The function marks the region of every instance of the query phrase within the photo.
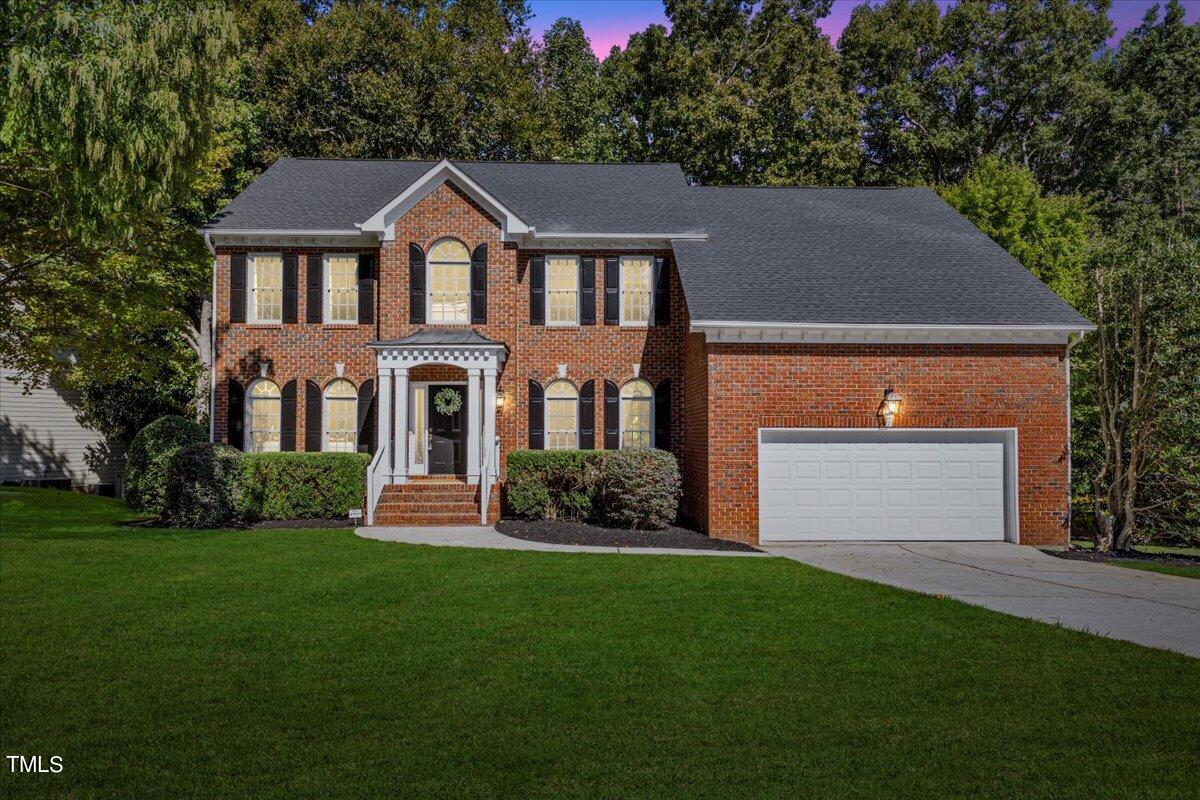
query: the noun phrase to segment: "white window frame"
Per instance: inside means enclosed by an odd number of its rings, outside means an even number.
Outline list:
[[[334,253],[324,253],[322,257],[323,283],[323,324],[337,326],[353,326],[359,324],[358,309],[358,269],[360,254],[356,253],[332,252]],[[330,262],[331,258],[343,258],[352,257],[355,262],[355,289],[354,316],[353,320],[332,320],[332,292]]]
[[[649,411],[647,415],[648,423],[648,437],[649,443],[645,449],[654,449],[656,445],[655,436],[655,411],[656,387],[647,380],[639,377],[631,379],[620,386],[618,390],[619,436],[618,449],[626,449],[625,442],[626,431],[624,405],[627,400],[623,395],[624,389],[631,384],[637,382],[642,383],[650,388],[650,394],[648,399]]]
[[[321,452],[348,452],[353,453],[358,452],[358,442],[361,432],[358,426],[358,387],[352,382],[344,378],[334,378],[322,390],[322,419]],[[337,382],[344,382],[350,385],[354,392],[354,398],[333,398],[338,402],[352,402],[354,406],[354,412],[352,416],[354,420],[353,445],[350,450],[330,450],[328,446],[329,422],[329,402],[331,398],[328,393],[331,387]]]
[[[655,289],[654,282],[654,272],[656,261],[655,257],[648,255],[629,254],[620,257],[618,279],[618,322],[620,327],[639,328],[648,328],[653,324],[654,316]],[[627,322],[624,317],[625,303],[624,281],[626,264],[630,260],[649,261],[649,284],[647,317],[645,322]]]
[[[581,433],[579,420],[580,404],[580,396],[579,387],[569,380],[562,378],[549,382],[543,391],[543,450],[578,450],[580,446],[580,437]],[[553,448],[549,447],[550,433],[550,402],[549,391],[551,387],[560,383],[571,386],[574,391],[574,398],[575,440],[573,446],[568,448]],[[563,402],[563,398],[554,398],[553,402]]]
[[[467,259],[465,263],[467,274],[467,306],[465,319],[460,321],[434,320],[432,304],[433,282],[432,273],[435,262],[432,258],[427,256],[425,268],[426,289],[425,293],[426,311],[425,316],[426,324],[435,325],[471,325],[471,266],[471,249],[465,241],[454,236],[442,236],[433,242],[429,249],[430,256],[437,245],[445,241],[453,241],[462,245],[467,251]],[[454,262],[440,261],[439,264],[459,266],[464,262]]]
[[[279,383],[269,378],[257,378],[246,387],[244,395],[243,420],[244,444],[247,452],[282,452],[282,388]],[[279,417],[279,432],[280,446],[278,450],[254,450],[254,429],[253,425],[254,405],[262,402],[271,402],[277,405]],[[272,383],[280,394],[273,398],[254,399],[253,388],[264,383]]]
[[[547,255],[543,263],[545,271],[543,291],[545,315],[545,323],[547,327],[577,327],[581,326],[582,286],[582,276],[581,257],[577,255],[561,254]],[[576,283],[575,288],[575,317],[573,321],[563,322],[552,321],[551,305],[550,270],[550,259],[562,260],[573,259],[575,264]]]
[[[247,304],[246,317],[248,324],[259,325],[281,325],[283,314],[283,261],[281,252],[253,252],[247,254]],[[258,261],[260,259],[277,258],[279,263],[280,289],[280,316],[276,319],[260,320],[257,313],[256,278],[258,267]]]

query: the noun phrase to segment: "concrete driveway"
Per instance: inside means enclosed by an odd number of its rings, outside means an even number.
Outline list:
[[[834,572],[924,593],[942,595],[1002,612],[1200,658],[1200,580],[1114,566],[1056,558],[1035,548],[1006,543],[841,543],[815,544],[762,546],[767,552]]]

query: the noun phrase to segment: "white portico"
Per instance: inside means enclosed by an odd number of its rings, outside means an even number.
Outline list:
[[[429,328],[400,339],[373,342],[370,346],[376,351],[378,378],[378,448],[369,468],[369,520],[385,485],[408,482],[413,476],[439,473],[463,476],[468,484],[481,484],[481,497],[486,498],[498,477],[499,456],[496,432],[497,378],[506,357],[506,347],[469,329]],[[462,380],[412,381],[413,370],[426,364],[453,367]],[[442,389],[449,398],[461,397],[458,409],[448,414],[434,411],[434,390]]]

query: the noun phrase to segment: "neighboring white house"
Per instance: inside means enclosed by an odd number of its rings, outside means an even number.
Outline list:
[[[78,392],[50,387],[36,389],[27,394],[11,379],[15,374],[12,370],[0,369],[0,483],[85,489],[105,494],[121,495],[124,453],[98,433],[82,425],[77,418]]]

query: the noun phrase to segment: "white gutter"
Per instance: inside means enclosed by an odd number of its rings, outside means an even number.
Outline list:
[[[361,236],[363,232],[356,229],[240,229],[200,228],[201,232],[205,233],[206,238],[211,234],[222,236],[226,235],[245,236]]]

